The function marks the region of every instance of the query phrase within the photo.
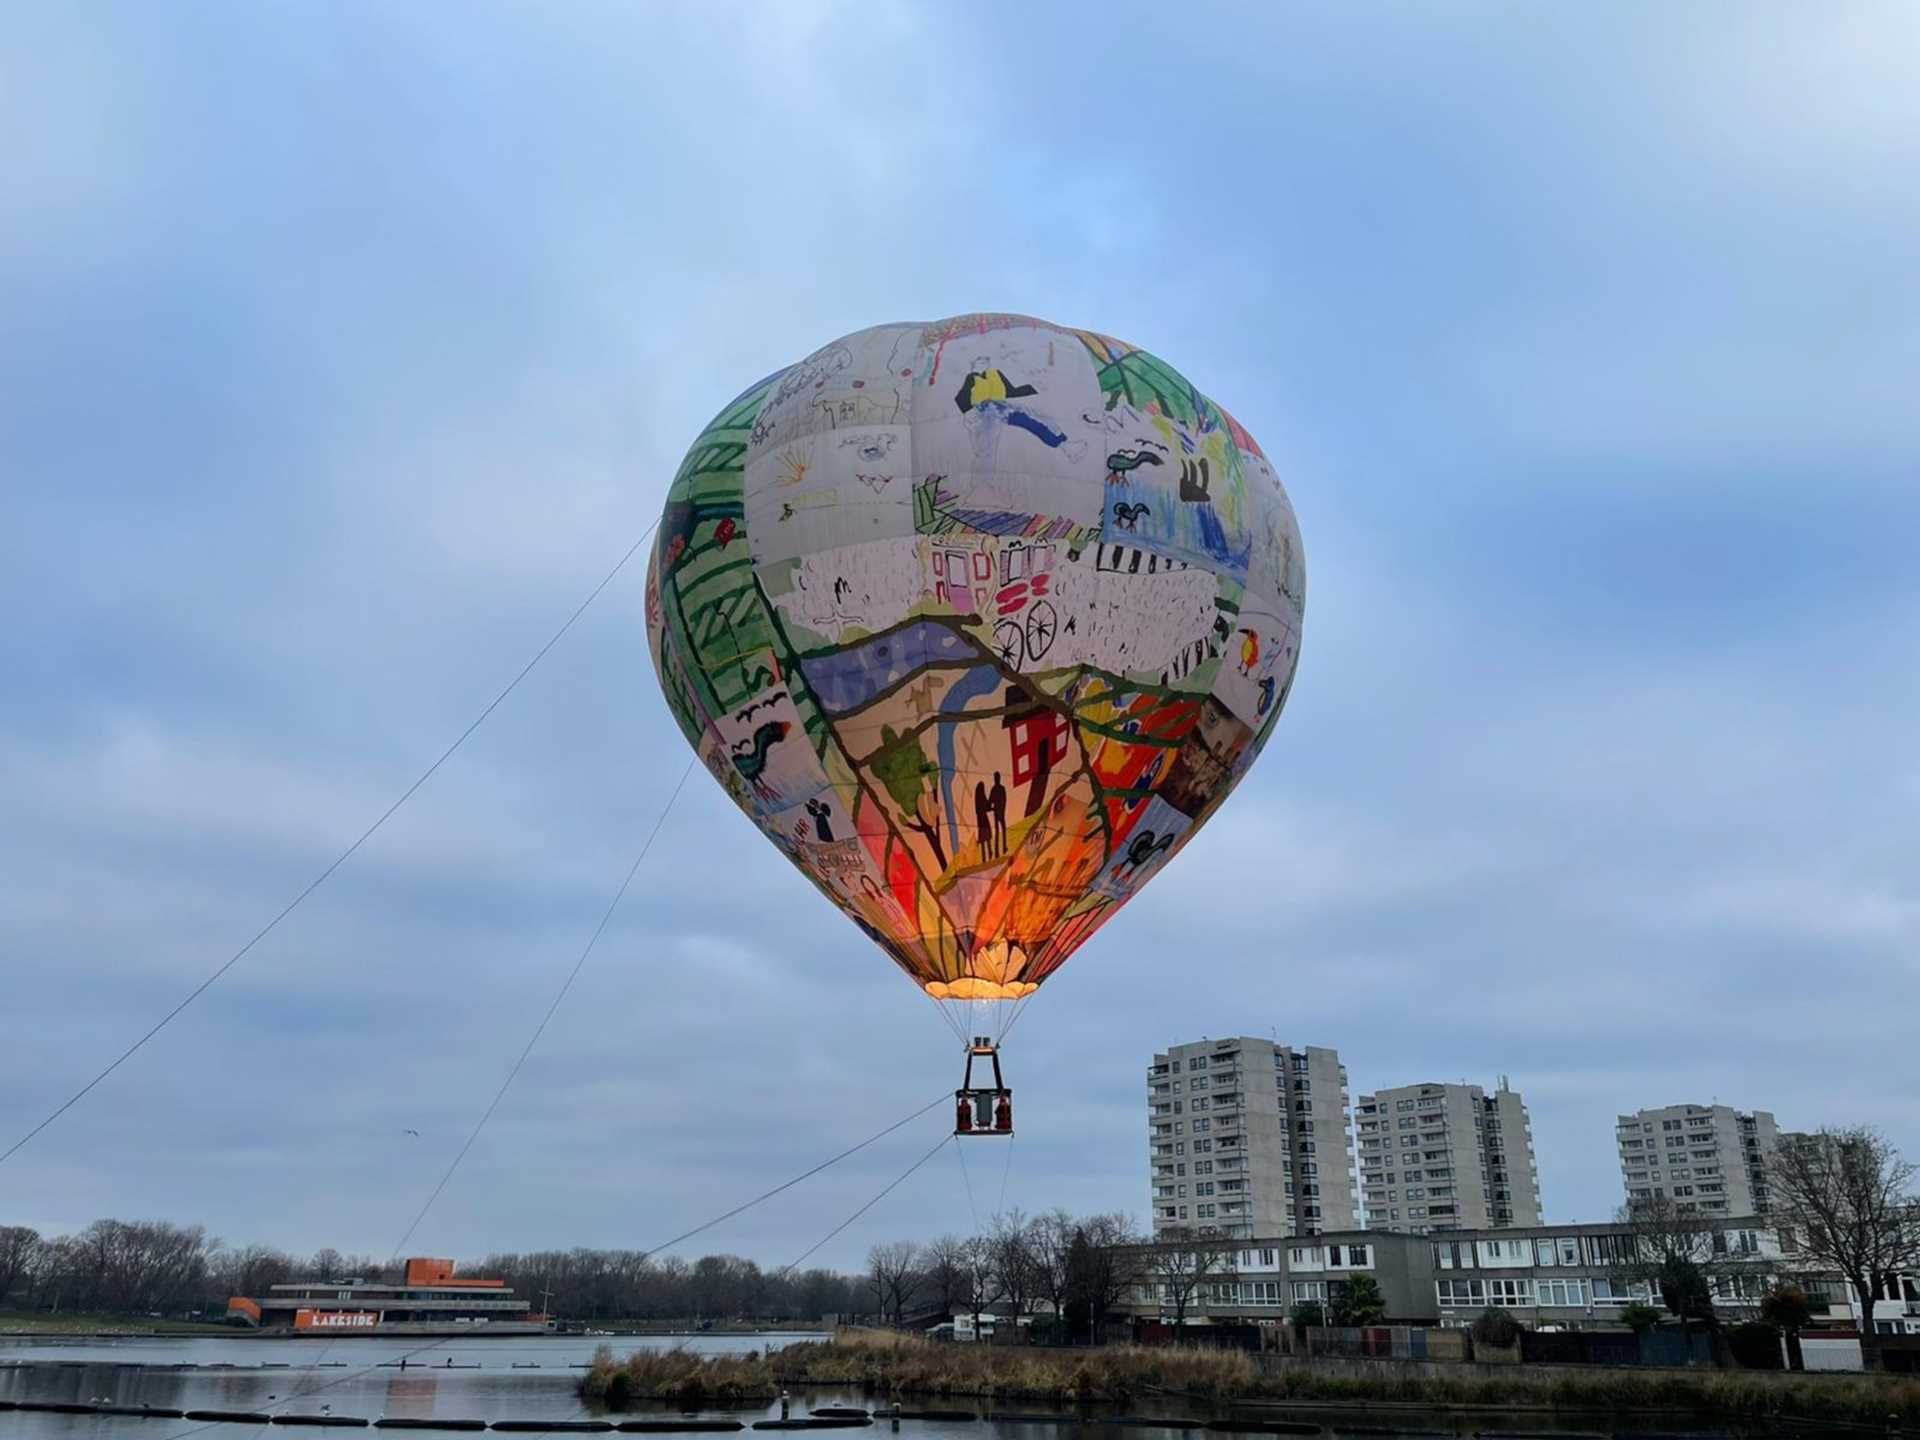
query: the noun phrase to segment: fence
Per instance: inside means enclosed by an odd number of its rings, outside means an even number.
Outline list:
[[[1690,1363],[1708,1366],[1729,1364],[1730,1358],[1723,1338],[1698,1329],[1684,1338],[1677,1329],[1663,1328],[1644,1332],[1616,1331],[1522,1331],[1517,1344],[1502,1347],[1474,1340],[1467,1329],[1400,1326],[1371,1327],[1315,1327],[1308,1329],[1301,1351],[1307,1356],[1327,1359],[1425,1361],[1490,1364],[1530,1364],[1681,1367]]]
[[[1309,1355],[1343,1359],[1464,1360],[1474,1358],[1472,1344],[1465,1330],[1401,1326],[1371,1327],[1313,1327],[1307,1330],[1305,1350]]]

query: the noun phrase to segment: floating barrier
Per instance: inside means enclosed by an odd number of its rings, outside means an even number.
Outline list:
[[[261,1425],[271,1424],[272,1417],[268,1412],[209,1410],[187,1410],[183,1416],[185,1420],[212,1423],[241,1423]]]
[[[1269,1434],[1319,1435],[1323,1428],[1317,1423],[1301,1421],[1271,1420],[1248,1420],[1232,1419],[1207,1422],[1206,1428],[1214,1432]]]
[[[382,1418],[374,1422],[374,1428],[417,1430],[483,1431],[487,1429],[487,1422],[479,1419],[461,1419],[426,1417],[421,1418],[402,1417],[398,1418]]]
[[[1206,1422],[1201,1420],[1131,1416],[1101,1417],[1099,1423],[1120,1427],[1146,1427],[1185,1430],[1206,1428]]]
[[[141,1405],[103,1405],[96,1408],[93,1413],[103,1415],[177,1419],[184,1418],[184,1411],[176,1407],[164,1407]]]
[[[986,1416],[990,1422],[1000,1424],[1039,1425],[1078,1425],[1089,1422],[1078,1416],[1046,1413],[1006,1412],[995,1411]]]
[[[848,1419],[870,1418],[872,1412],[864,1408],[840,1406],[825,1406],[812,1409],[807,1413],[812,1417]],[[883,1411],[882,1418],[886,1418]]]
[[[272,1423],[276,1425],[339,1428],[366,1428],[370,1423],[365,1417],[338,1416],[327,1414],[283,1414],[274,1416]]]
[[[530,1421],[502,1420],[493,1422],[491,1428],[497,1432],[520,1432],[535,1433],[562,1432],[570,1433],[587,1432],[609,1432],[616,1428],[612,1422],[601,1420],[576,1420]]]
[[[712,1419],[647,1419],[623,1421],[616,1428],[623,1433],[669,1433],[739,1431],[745,1428],[743,1422],[736,1420]]]
[[[767,1419],[754,1422],[752,1428],[756,1430],[809,1430],[869,1426],[873,1423],[871,1419],[810,1417],[787,1419]]]

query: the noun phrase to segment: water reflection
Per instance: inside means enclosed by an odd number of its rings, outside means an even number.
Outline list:
[[[814,1332],[773,1335],[701,1336],[535,1336],[481,1340],[455,1339],[425,1347],[372,1337],[322,1341],[212,1337],[108,1340],[0,1339],[0,1399],[196,1409],[310,1411],[327,1406],[336,1414],[396,1418],[565,1419],[584,1415],[574,1387],[599,1344],[612,1344],[620,1354],[643,1348],[685,1348],[700,1353],[731,1353],[823,1338]],[[9,1440],[49,1440],[150,1435],[157,1440],[170,1433],[163,1424],[124,1417],[10,1412],[0,1425]],[[233,1440],[253,1434],[245,1427],[235,1427]]]
[[[301,1413],[329,1407],[336,1416],[559,1420],[585,1416],[574,1389],[596,1346],[610,1343],[619,1354],[642,1348],[685,1348],[704,1354],[775,1348],[816,1334],[778,1336],[522,1337],[489,1341],[452,1341],[415,1353],[404,1345],[361,1337],[340,1341],[223,1339],[82,1341],[0,1340],[0,1399]],[[920,1405],[982,1413],[982,1421],[905,1420],[895,1430],[882,1413],[869,1436],[919,1440],[1203,1440],[1195,1428],[1217,1414],[1211,1407],[1160,1395],[1136,1403],[1166,1425],[1083,1406],[954,1398],[920,1401]],[[1239,1412],[1312,1425],[1324,1440],[1412,1440],[1415,1432],[1457,1438],[1498,1429],[1582,1432],[1687,1428],[1683,1417],[1662,1415],[1658,1421],[1586,1414],[1378,1411],[1301,1406]],[[11,1412],[0,1421],[6,1440],[168,1440],[180,1427],[138,1418]],[[793,1414],[830,1406],[881,1409],[885,1398],[853,1387],[797,1387]],[[701,1409],[697,1415],[752,1420],[778,1415],[777,1403]],[[242,1425],[206,1430],[204,1440],[249,1440],[258,1429]],[[662,1403],[632,1412],[634,1417],[665,1418],[681,1413]]]

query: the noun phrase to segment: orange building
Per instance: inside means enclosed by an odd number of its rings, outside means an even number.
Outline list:
[[[457,1276],[451,1259],[416,1257],[407,1259],[399,1283],[373,1282],[362,1279],[306,1281],[274,1286],[262,1297],[230,1297],[228,1315],[263,1329],[283,1329],[292,1334],[525,1334],[552,1330],[552,1319],[533,1312],[531,1302],[517,1298],[503,1280]]]

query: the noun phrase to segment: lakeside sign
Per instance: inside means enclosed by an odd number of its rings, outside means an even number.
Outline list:
[[[294,1327],[301,1330],[374,1329],[379,1323],[379,1312],[369,1311],[320,1311],[305,1308],[295,1311]]]

